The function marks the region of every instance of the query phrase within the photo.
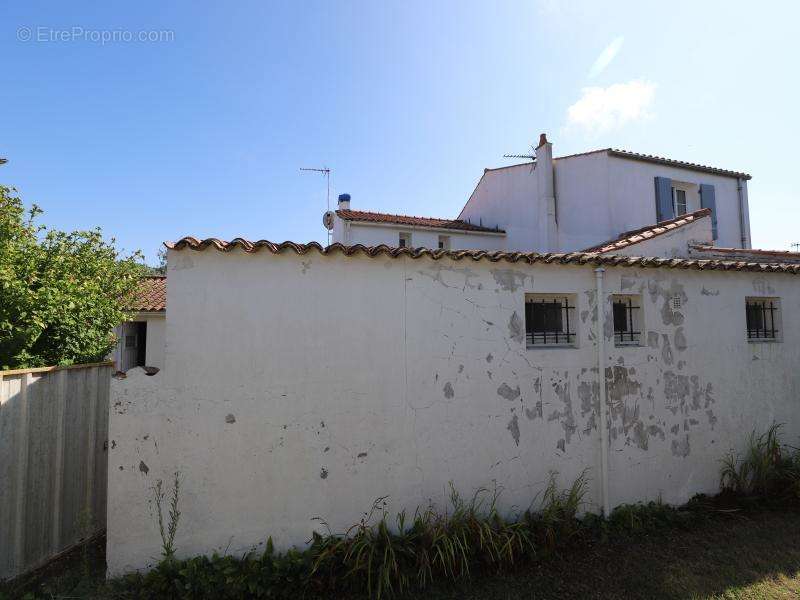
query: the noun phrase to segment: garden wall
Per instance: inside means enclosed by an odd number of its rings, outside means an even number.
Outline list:
[[[527,509],[542,490],[554,469],[564,487],[587,468],[590,480],[587,510],[601,507],[600,384],[607,390],[609,505],[660,498],[669,503],[683,503],[696,493],[718,490],[720,458],[732,447],[741,447],[749,430],[766,428],[774,420],[785,423],[786,439],[795,442],[800,432],[800,287],[797,275],[656,268],[607,267],[602,305],[606,320],[604,377],[598,377],[596,276],[592,265],[525,263],[336,254],[215,251],[170,250],[165,369],[152,378],[135,369],[126,380],[113,381],[110,425],[108,559],[110,574],[148,567],[158,560],[160,542],[152,502],[152,486],[179,471],[181,519],[176,542],[179,555],[259,549],[270,535],[279,549],[306,543],[323,519],[339,533],[363,517],[378,496],[391,512],[447,502],[450,481],[466,496],[481,487],[501,487],[500,508],[509,514]],[[575,347],[527,347],[525,321],[525,293],[568,294],[575,301]],[[745,298],[752,296],[780,298],[783,320],[780,341],[752,343],[746,337]],[[642,344],[618,348],[614,343],[609,294],[638,294],[642,304]]]

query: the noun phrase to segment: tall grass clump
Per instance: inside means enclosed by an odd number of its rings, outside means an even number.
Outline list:
[[[250,551],[243,556],[213,555],[180,560],[175,557],[174,539],[180,517],[178,502],[180,480],[176,473],[167,517],[162,507],[167,503],[167,492],[160,480],[153,489],[162,544],[162,561],[148,573],[129,575],[112,583],[111,587],[134,597],[190,599],[207,598],[327,598],[366,593],[370,598],[381,599],[427,588],[431,585],[465,580],[477,574],[501,572],[548,554],[565,545],[581,530],[579,516],[587,490],[587,477],[584,471],[566,491],[557,487],[557,473],[552,473],[537,509],[531,508],[522,515],[505,515],[498,507],[502,489],[479,489],[466,499],[450,484],[449,504],[444,510],[431,506],[419,508],[410,516],[405,511],[391,517],[386,497],[378,498],[360,521],[343,533],[336,533],[321,519],[323,532],[315,532],[306,549],[275,553],[270,537],[263,552]]]
[[[315,557],[312,576],[321,576],[329,587],[350,587],[349,582],[364,581],[370,597],[379,598],[408,591],[413,588],[421,589],[436,581],[446,580],[455,581],[469,577],[474,570],[502,570],[535,553],[532,533],[525,522],[505,519],[496,508],[500,490],[477,489],[469,501],[465,501],[451,483],[450,508],[440,513],[433,507],[418,509],[410,520],[405,512],[398,513],[393,522],[385,508],[385,498],[379,498],[365,518],[342,534],[315,535],[311,549]]]
[[[550,553],[569,542],[579,532],[581,524],[578,517],[584,502],[588,483],[587,470],[584,470],[573,482],[569,488],[562,490],[558,487],[557,477],[558,473],[554,471],[550,473],[549,481],[543,493],[540,507],[535,511],[529,509],[526,513],[524,519],[535,536],[538,546],[544,551]]]
[[[732,451],[722,459],[721,478],[721,488],[725,491],[744,496],[753,496],[767,498],[800,499],[800,450],[781,443],[780,436],[781,424],[773,423],[766,432],[759,435],[754,431],[750,433],[744,453],[740,455]]]

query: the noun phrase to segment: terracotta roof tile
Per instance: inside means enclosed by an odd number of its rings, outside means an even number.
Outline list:
[[[166,310],[166,276],[148,276],[141,280],[128,309],[132,311],[147,312],[160,312]]]
[[[602,243],[584,250],[584,252],[591,252],[606,253],[620,250],[627,247],[646,241],[697,221],[699,219],[711,215],[711,209],[706,208],[694,212],[685,214],[673,219],[665,221],[638,229],[625,232],[616,238]]]
[[[357,211],[346,209],[336,210],[337,215],[344,220],[377,223],[383,223],[412,226],[454,230],[460,231],[505,234],[504,230],[474,225],[465,221],[390,214],[364,211]]]
[[[792,263],[800,263],[800,252],[777,250],[751,249],[722,247],[709,245],[690,245],[692,251],[703,253],[730,260],[738,259],[745,260],[751,260],[763,262]]]
[[[199,252],[211,247],[224,253],[238,248],[247,253],[253,253],[265,250],[273,254],[281,254],[288,251],[303,255],[313,251],[323,255],[342,254],[346,256],[388,257],[393,258],[408,257],[412,259],[429,258],[436,261],[445,258],[457,261],[464,260],[534,264],[538,263],[607,266],[676,268],[698,270],[749,271],[800,274],[800,264],[766,263],[712,259],[674,259],[647,257],[624,256],[594,252],[552,253],[534,253],[474,250],[436,250],[424,248],[396,248],[383,245],[368,247],[362,245],[346,246],[336,242],[324,248],[317,242],[302,244],[292,242],[274,243],[266,240],[250,241],[239,238],[228,241],[211,238],[201,240],[191,237],[185,237],[176,242],[166,242],[165,247],[174,250],[192,249]]]

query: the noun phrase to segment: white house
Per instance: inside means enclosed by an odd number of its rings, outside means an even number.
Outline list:
[[[112,356],[117,370],[124,372],[136,366],[162,368],[164,364],[166,313],[166,276],[150,276],[143,279],[128,309],[133,313],[131,320],[124,323],[117,327],[114,332],[117,339],[117,343]]]
[[[569,252],[587,249],[629,231],[656,225],[706,208],[710,209],[711,233],[705,244],[735,248],[750,248],[750,229],[747,190],[748,174],[611,148],[554,158],[551,144],[542,133],[533,162],[486,170],[458,217],[452,220],[384,214],[351,209],[349,195],[340,196],[339,210],[325,214],[325,224],[333,231],[333,241],[348,245],[357,244],[459,249],[475,249],[531,252]]]
[[[338,201],[338,210],[325,213],[324,224],[332,230],[332,241],[347,245],[360,244],[367,246],[386,245],[392,247],[421,247],[450,250],[476,248],[495,250],[501,250],[505,248],[506,231],[501,228],[483,226],[479,219],[474,223],[458,220],[400,215],[354,210],[350,208],[350,194],[341,194]]]

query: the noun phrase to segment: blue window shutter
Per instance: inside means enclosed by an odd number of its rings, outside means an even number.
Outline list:
[[[655,190],[656,210],[657,222],[661,222],[675,218],[672,200],[672,187],[670,178],[662,177],[655,177]]]
[[[700,184],[701,206],[703,208],[710,208],[712,212],[711,216],[712,222],[712,236],[715,241],[718,237],[718,231],[717,214],[715,196],[715,189],[713,185],[707,184]]]

